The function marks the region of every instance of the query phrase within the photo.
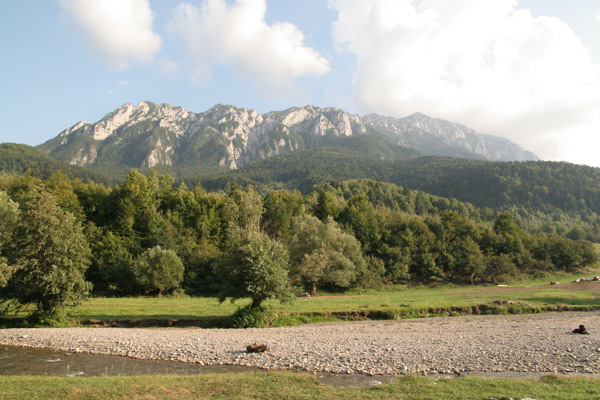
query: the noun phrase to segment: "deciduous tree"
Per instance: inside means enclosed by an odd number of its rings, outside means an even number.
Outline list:
[[[9,265],[5,256],[7,251],[7,247],[11,241],[13,232],[19,219],[19,209],[17,204],[9,199],[8,195],[4,192],[0,190],[0,287],[4,286],[16,268],[14,265]]]
[[[229,248],[220,269],[220,273],[223,279],[218,300],[222,302],[229,298],[233,301],[243,298],[252,298],[251,308],[258,308],[266,299],[276,299],[283,303],[291,302],[294,297],[294,291],[288,277],[288,254],[286,248],[281,244],[258,232],[254,232],[245,237],[238,238]]]
[[[311,293],[316,295],[316,289],[318,285],[326,284],[339,287],[348,287],[354,284],[366,267],[361,250],[360,243],[354,236],[344,233],[333,219],[329,218],[326,223],[321,222],[317,217],[307,216],[298,216],[294,222],[294,235],[289,244],[291,262],[290,269],[292,274],[298,281],[311,286]]]
[[[88,294],[92,286],[83,278],[90,261],[90,250],[81,226],[72,214],[61,209],[56,204],[56,198],[39,186],[29,201],[22,205],[23,210],[20,222],[14,233],[10,251],[10,261],[19,267],[10,280],[6,292],[10,298],[22,304],[33,304],[37,308],[32,317],[40,319],[58,317],[65,307],[79,304]]]
[[[162,249],[159,245],[145,251],[135,260],[133,269],[137,282],[148,292],[155,292],[159,298],[165,291],[177,289],[183,280],[184,274],[184,266],[175,251]]]

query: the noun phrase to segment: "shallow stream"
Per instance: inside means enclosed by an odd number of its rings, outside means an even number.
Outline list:
[[[156,360],[142,360],[119,356],[99,355],[84,353],[71,353],[64,351],[0,345],[0,375],[33,375],[74,377],[97,376],[154,375],[187,375],[217,373],[236,373],[252,371],[269,372],[259,369],[223,365],[207,366],[202,366],[198,364]],[[313,375],[323,384],[346,387],[366,387],[375,385],[391,383],[396,377],[392,376],[370,376],[357,374],[349,375],[327,374],[318,373]]]
[[[252,371],[270,373],[262,369],[222,365],[202,366],[198,364],[156,360],[143,360],[120,356],[100,355],[85,353],[70,353],[65,351],[0,345],[0,375],[32,375],[74,377],[101,376],[154,375],[188,375],[218,373],[236,373]],[[337,374],[315,373],[314,375],[321,384],[343,387],[366,387],[394,382],[395,376],[385,375],[370,376],[359,374]],[[469,376],[492,378],[536,378],[547,374],[541,373],[532,373],[510,372],[505,373],[487,372],[471,372]],[[455,378],[459,375],[429,375],[429,377],[439,379]],[[599,377],[600,374],[568,374],[568,376],[580,376]]]

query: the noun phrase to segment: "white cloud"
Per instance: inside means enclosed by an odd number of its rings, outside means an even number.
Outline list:
[[[116,97],[120,96],[120,94],[117,90],[113,88],[108,88],[110,89],[96,89],[97,92],[102,95],[109,97]]]
[[[264,21],[267,8],[266,0],[238,0],[231,6],[224,0],[205,0],[200,7],[189,4],[180,4],[176,9],[169,25],[172,30],[181,34],[186,42],[189,53],[204,76],[214,63],[232,64],[271,89],[276,91],[287,90],[292,86],[294,79],[304,76],[319,76],[329,72],[329,62],[316,51],[304,44],[304,35],[296,26],[286,22],[269,25]]]
[[[399,116],[419,111],[430,115],[463,123],[483,132],[506,136],[536,153],[543,158],[553,159],[569,157],[574,161],[591,163],[592,157],[589,145],[600,147],[600,139],[592,133],[600,134],[600,66],[592,64],[588,50],[570,28],[559,19],[548,17],[534,17],[529,10],[517,8],[517,0],[330,0],[330,6],[339,12],[333,27],[333,37],[337,48],[355,53],[358,63],[355,79],[355,97],[364,111],[384,113]],[[580,139],[575,148],[573,137]]]
[[[161,59],[158,63],[159,69],[162,74],[167,76],[168,77],[174,77],[180,66],[179,62],[167,59]]]
[[[125,86],[129,85],[130,81],[126,80],[119,80],[121,81],[117,81],[117,85],[121,86]]]
[[[73,21],[82,32],[91,48],[105,58],[114,69],[126,69],[131,62],[143,62],[148,61],[159,51],[161,44],[161,39],[153,30],[153,13],[147,0],[60,0],[59,3],[63,11],[69,19]]]
[[[600,14],[596,16],[596,21],[600,22]]]
[[[197,86],[203,87],[207,87],[212,86],[213,82],[213,73],[211,69],[203,66],[199,66],[199,67],[192,71],[189,76],[190,83],[191,83]]]

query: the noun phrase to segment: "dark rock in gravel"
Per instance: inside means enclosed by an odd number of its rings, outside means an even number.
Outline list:
[[[584,325],[578,325],[580,326],[572,331],[572,332],[578,334],[589,334],[589,333]]]
[[[261,353],[266,352],[268,351],[268,347],[264,344],[258,343],[254,343],[247,346],[246,349],[248,353]]]

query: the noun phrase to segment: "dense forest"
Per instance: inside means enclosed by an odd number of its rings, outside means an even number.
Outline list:
[[[107,185],[111,185],[114,180],[110,177],[90,169],[86,169],[76,166],[69,165],[61,161],[55,159],[49,156],[41,150],[26,145],[10,143],[0,143],[0,171],[7,173],[28,174],[43,179],[48,179],[53,173],[58,171],[62,172],[71,178],[78,178],[84,181],[93,181]]]
[[[350,154],[334,149],[323,149],[299,152],[262,161],[246,168],[216,175],[212,172],[201,173],[197,171],[181,169],[177,172],[178,178],[190,185],[198,184],[210,190],[223,189],[233,180],[243,185],[253,184],[259,187],[295,189],[307,193],[316,185],[333,181],[363,178],[392,183],[444,197],[470,203],[482,209],[488,208],[494,211],[509,211],[521,220],[521,226],[532,232],[554,232],[574,238],[585,238],[596,242],[600,240],[600,169],[561,162],[495,162],[439,157],[421,157],[402,160],[382,160]]]
[[[530,233],[519,226],[520,217],[509,212],[492,211],[453,199],[443,198],[387,183],[365,180],[340,181],[317,185],[307,193],[284,189],[259,192],[253,187],[229,183],[225,190],[209,193],[199,186],[191,188],[167,175],[152,170],[146,175],[132,169],[122,183],[111,188],[99,183],[70,178],[60,171],[43,180],[30,175],[0,174],[0,299],[36,306],[35,317],[46,316],[67,305],[76,304],[91,290],[97,293],[119,295],[159,295],[180,290],[192,295],[218,295],[221,299],[251,297],[256,308],[267,298],[289,299],[304,289],[314,293],[318,288],[341,289],[358,286],[367,287],[390,283],[444,282],[461,283],[489,283],[509,281],[520,276],[578,269],[595,261],[596,256],[590,242],[570,239],[550,232]]]
[[[553,232],[573,238],[600,242],[600,169],[567,163],[551,162],[496,162],[438,157],[419,157],[419,152],[388,143],[376,136],[362,136],[343,141],[338,138],[325,136],[313,139],[320,141],[312,149],[274,157],[235,171],[221,168],[180,163],[177,167],[164,166],[154,168],[159,172],[175,176],[176,184],[183,182],[189,187],[201,186],[208,191],[225,190],[232,181],[244,187],[250,184],[262,194],[274,189],[299,190],[308,194],[316,185],[352,179],[374,179],[473,204],[489,216],[499,211],[509,211],[517,218],[520,226],[531,232]],[[65,164],[49,157],[37,149],[25,145],[1,144],[0,149],[0,171],[22,173],[46,179],[55,171],[62,171],[70,177],[86,181],[91,180],[109,185],[124,181],[129,169],[119,165],[82,168]],[[143,173],[148,174],[150,169],[142,169]]]

